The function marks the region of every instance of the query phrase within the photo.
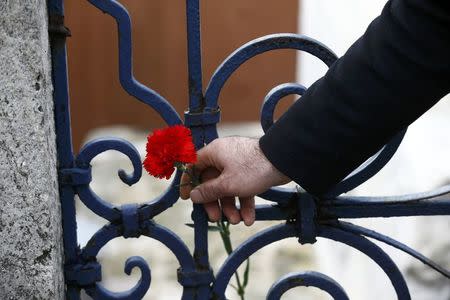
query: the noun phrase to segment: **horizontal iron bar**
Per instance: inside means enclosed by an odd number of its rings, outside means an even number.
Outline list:
[[[440,215],[450,215],[450,199],[437,198],[439,199],[426,200],[391,202],[377,202],[371,203],[367,201],[358,203],[354,201],[337,199],[330,201],[318,203],[318,220],[349,218],[367,218],[390,217],[425,216]],[[256,221],[271,221],[295,219],[297,215],[295,207],[282,207],[275,205],[256,205]]]
[[[256,212],[255,217],[257,221],[268,221],[270,220],[275,221],[277,220],[284,221],[295,218],[296,214],[296,210],[291,208],[286,208],[275,205],[257,205],[256,208]]]
[[[359,202],[351,200],[340,200],[338,199],[325,202],[318,205],[319,215],[323,218],[359,218],[394,217],[417,216],[450,215],[450,197],[446,199],[440,198],[429,200],[404,201],[392,202],[378,202],[370,203],[370,201],[363,201]]]

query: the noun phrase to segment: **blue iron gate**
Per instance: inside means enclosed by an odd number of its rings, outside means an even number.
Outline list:
[[[168,229],[155,223],[152,218],[170,208],[178,199],[179,172],[166,192],[155,200],[142,204],[129,204],[116,207],[103,200],[90,189],[91,175],[90,161],[103,151],[116,150],[126,155],[132,163],[134,169],[131,175],[119,170],[118,175],[125,184],[132,185],[139,181],[142,171],[140,156],[133,145],[122,139],[100,139],[89,142],[75,156],[72,149],[65,39],[70,33],[63,23],[63,0],[49,0],[49,30],[51,34],[55,108],[59,169],[59,188],[63,216],[66,294],[67,299],[79,299],[81,288],[94,299],[141,299],[149,288],[151,279],[149,267],[142,257],[131,257],[126,261],[125,271],[128,275],[135,266],[141,270],[141,279],[130,291],[116,293],[109,291],[101,285],[101,266],[96,259],[97,254],[106,243],[118,237],[137,237],[144,235],[159,241],[174,253],[180,265],[177,271],[179,283],[183,286],[182,299],[225,299],[225,290],[232,276],[240,265],[255,252],[267,245],[287,238],[296,237],[301,244],[315,242],[317,236],[345,244],[362,252],[380,266],[389,278],[399,299],[411,299],[405,280],[392,259],[379,247],[366,238],[378,240],[409,254],[450,279],[450,271],[439,266],[411,248],[379,233],[340,220],[348,218],[389,217],[427,215],[450,215],[450,197],[440,197],[450,192],[450,185],[427,193],[389,197],[349,197],[340,195],[356,187],[374,175],[389,161],[402,141],[405,131],[400,133],[377,154],[337,185],[321,200],[305,192],[293,189],[273,188],[259,196],[273,202],[273,205],[261,205],[256,208],[256,221],[278,220],[286,222],[263,231],[248,239],[233,252],[214,275],[208,260],[207,218],[202,206],[194,205],[192,214],[195,236],[195,249],[192,255],[181,239]],[[336,55],[324,45],[308,37],[294,34],[278,34],[261,37],[242,46],[229,56],[217,69],[204,92],[202,84],[199,0],[186,0],[187,22],[189,89],[189,107],[184,117],[184,124],[191,128],[197,149],[217,138],[216,124],[220,121],[218,97],[226,81],[239,66],[256,55],[276,49],[294,49],[310,53],[329,66],[336,60]],[[120,81],[123,87],[128,93],[156,110],[169,126],[183,122],[169,102],[156,92],[140,83],[133,77],[132,64],[131,21],[126,9],[116,0],[88,0],[91,4],[114,18],[118,25]],[[274,284],[267,295],[267,299],[279,299],[284,292],[297,286],[316,286],[337,299],[348,299],[346,293],[337,282],[323,274],[314,272],[305,272],[287,275]],[[78,248],[74,196],[76,195],[93,212],[110,222],[95,233],[83,249]],[[273,113],[278,102],[282,97],[292,94],[301,96],[307,88],[295,83],[288,83],[275,87],[267,96],[261,108],[261,125],[265,131],[273,124]]]

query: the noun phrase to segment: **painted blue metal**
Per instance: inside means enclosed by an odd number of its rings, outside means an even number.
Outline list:
[[[145,86],[136,80],[133,75],[132,62],[131,22],[130,17],[126,9],[118,1],[110,0],[89,0],[90,3],[102,11],[112,16],[116,21],[118,26],[119,46],[119,76],[122,87],[132,96],[153,108],[158,112],[168,125],[180,124],[181,120],[178,114],[169,102],[156,92]]]
[[[310,194],[304,193],[304,197],[298,197],[297,202],[297,222],[299,239],[298,240],[300,244],[304,244],[308,243],[312,244],[316,242],[317,230],[317,226],[316,222],[317,216],[316,200]]]
[[[291,289],[295,287],[304,286],[313,286],[325,291],[336,300],[348,300],[349,298],[341,286],[335,281],[331,278],[323,274],[317,272],[313,272],[309,271],[309,272],[296,273],[292,273],[282,277],[271,287],[268,293],[267,300],[279,300],[284,293]]]
[[[92,287],[92,285],[85,287],[86,293],[94,299],[108,300],[119,299],[127,300],[140,299],[144,296],[150,285],[151,279],[151,273],[150,269],[144,259],[140,257],[131,257],[126,260],[124,271],[126,274],[130,275],[133,268],[138,267],[141,272],[141,277],[138,283],[131,289],[127,291],[121,292],[112,292],[107,290],[102,286],[98,284],[94,283],[96,287]]]
[[[274,88],[269,92],[264,100],[261,110],[261,116],[260,114],[261,123],[264,133],[273,125],[274,121],[273,119],[276,106],[281,99],[289,95],[293,95],[302,96],[307,88],[300,84],[294,83],[285,83],[287,84],[282,84]]]
[[[124,140],[112,138],[91,141],[75,156],[72,149],[65,38],[71,33],[64,25],[63,0],[48,0],[51,41],[58,157],[59,187],[63,219],[65,262],[66,298],[78,300],[82,289],[94,299],[141,299],[150,288],[151,272],[147,262],[142,257],[132,257],[127,260],[124,271],[128,275],[135,266],[141,270],[141,279],[132,289],[122,292],[111,292],[101,285],[101,265],[97,260],[97,253],[110,241],[118,237],[137,238],[143,235],[159,241],[173,253],[181,266],[174,271],[183,290],[182,299],[225,299],[225,292],[232,276],[240,265],[256,251],[270,244],[286,238],[297,238],[300,243],[314,243],[318,237],[343,243],[364,253],[382,268],[390,280],[399,299],[410,299],[408,288],[400,272],[388,255],[365,237],[378,240],[407,253],[449,279],[450,272],[407,246],[377,232],[338,220],[348,218],[416,216],[421,215],[450,215],[450,185],[426,193],[388,197],[359,197],[339,196],[364,182],[378,172],[392,158],[407,130],[402,131],[376,154],[320,199],[297,189],[275,187],[261,194],[262,198],[272,201],[271,205],[259,205],[256,209],[256,221],[279,220],[285,223],[267,229],[250,238],[234,250],[214,276],[208,257],[208,220],[202,205],[194,205],[192,213],[195,247],[192,255],[182,239],[169,230],[155,223],[153,218],[171,207],[179,198],[178,186],[181,175],[178,171],[171,185],[161,196],[143,203],[115,206],[96,195],[90,188],[92,177],[90,164],[93,158],[106,151],[114,150],[126,155],[132,163],[133,171],[129,174],[122,170],[118,171],[119,179],[131,186],[140,180],[142,173],[140,155],[132,144]],[[217,138],[216,124],[220,121],[219,95],[225,83],[242,64],[259,54],[278,49],[292,49],[309,52],[329,66],[337,59],[336,55],[324,45],[310,38],[294,34],[273,34],[251,41],[233,52],[217,69],[203,94],[202,81],[199,0],[186,0],[187,19],[189,102],[184,124],[191,128],[197,149]],[[133,76],[132,65],[131,23],[128,11],[116,0],[88,0],[94,6],[113,17],[117,21],[119,40],[119,75],[122,86],[128,93],[157,111],[169,126],[183,122],[169,102],[156,92],[138,82]],[[349,299],[342,287],[326,275],[314,272],[288,274],[276,282],[268,292],[268,299],[279,299],[284,292],[296,286],[315,286],[327,292],[336,299]],[[76,194],[89,209],[110,222],[95,233],[83,249],[78,248],[74,198]],[[282,98],[288,95],[302,96],[307,89],[298,83],[287,83],[275,87],[266,97],[261,108],[261,125],[265,132],[274,124],[273,116],[276,106]]]
[[[189,92],[189,110],[194,113],[202,112],[204,107],[204,103],[202,83],[201,43],[200,24],[200,17],[199,0],[186,0],[187,28],[188,58],[188,70],[189,76],[188,80]]]
[[[327,218],[357,218],[380,217],[420,216],[421,215],[450,215],[450,197],[449,193],[450,185],[449,185],[427,193],[408,195],[381,197],[360,197],[344,196],[333,199],[328,199],[322,203],[319,210],[321,215]]]
[[[270,244],[287,238],[300,236],[298,228],[295,223],[288,223],[274,226],[255,235],[240,245],[226,260],[216,275],[216,280],[213,286],[213,297],[220,299],[225,299],[225,290],[232,276],[240,265],[255,252]],[[390,279],[399,299],[410,299],[408,288],[400,272],[395,264],[385,252],[375,244],[371,242],[362,236],[346,232],[329,225],[323,226],[317,227],[317,237],[325,238],[346,244],[364,253],[380,266]]]
[[[426,265],[440,273],[444,276],[450,279],[450,270],[445,269],[418,252],[403,244],[391,238],[369,229],[349,223],[344,222],[340,222],[339,228],[352,233],[363,235],[367,237],[372,238],[385,243],[402,251],[412,256]]]

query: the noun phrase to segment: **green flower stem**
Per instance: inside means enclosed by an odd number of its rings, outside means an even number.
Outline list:
[[[233,252],[233,248],[230,237],[230,229],[229,231],[230,222],[222,220],[216,223],[225,249],[227,254],[229,255]],[[237,271],[235,273],[235,277],[237,286],[231,285],[237,292],[241,300],[245,300],[245,289],[248,283],[249,275],[249,270],[250,262],[248,258],[246,266],[244,273],[244,280],[242,284],[241,279]],[[184,164],[180,163],[176,163],[175,166],[177,169],[187,174],[191,178],[191,182],[183,184],[180,184],[180,187],[186,185],[192,185],[190,186],[195,187],[200,184],[200,180],[199,176],[195,172],[195,168],[189,168]]]
[[[222,221],[217,222],[217,226],[219,227],[220,231],[220,235],[224,245],[224,247],[228,255],[230,255],[233,251],[233,249],[230,237],[229,222],[221,220]],[[235,273],[235,277],[237,285],[237,287],[233,285],[232,286],[237,292],[241,299],[241,300],[245,300],[245,290],[248,280],[248,274],[249,260],[247,260],[247,265],[244,277],[246,277],[244,280],[244,284],[241,283],[241,280],[239,275],[237,271]]]

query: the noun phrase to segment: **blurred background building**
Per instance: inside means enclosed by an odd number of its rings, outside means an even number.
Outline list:
[[[121,124],[147,130],[163,126],[163,121],[152,109],[134,99],[121,89],[118,77],[118,68],[117,31],[114,19],[98,10],[86,1],[67,1],[66,7],[67,21],[73,36],[68,40],[73,126],[74,141],[77,148],[88,131],[94,128]],[[120,2],[127,7],[131,16],[133,29],[134,73],[137,79],[155,90],[172,103],[181,116],[188,106],[187,50],[185,1],[173,0],[159,1],[125,0]],[[228,55],[241,45],[253,39],[267,34],[281,32],[298,32],[299,0],[272,1],[268,0],[201,1],[204,88],[215,70]],[[296,51],[282,50],[262,55],[244,65],[231,79],[226,85],[220,97],[223,122],[257,121],[259,117],[259,107],[267,92],[277,84],[295,81],[296,67]]]
[[[74,143],[77,150],[83,142],[96,137],[117,136],[130,140],[143,154],[146,136],[152,129],[164,126],[162,119],[150,108],[129,96],[121,89],[118,78],[117,31],[115,21],[92,6],[86,1],[66,1],[66,18],[73,35],[68,41],[70,89]],[[324,43],[340,56],[365,30],[367,26],[380,12],[386,0],[365,1],[361,0],[334,1],[330,0],[232,0],[224,1],[204,0],[202,4],[202,33],[204,88],[215,70],[225,58],[239,46],[262,35],[280,32],[295,32],[307,35]],[[156,91],[170,101],[181,116],[188,104],[185,1],[121,0],[132,16],[133,31],[134,71],[136,78]],[[351,299],[395,299],[394,293],[386,276],[366,257],[347,247],[321,240],[314,246],[299,246],[295,239],[273,245],[253,255],[248,299],[263,299],[272,283],[284,274],[295,271],[308,270],[322,271],[338,280],[348,292]],[[259,56],[242,66],[227,83],[219,99],[222,111],[221,136],[234,135],[258,136],[263,133],[258,123],[261,103],[269,90],[280,83],[297,81],[308,86],[326,72],[325,65],[308,54],[299,54],[292,50],[280,50]],[[423,191],[448,183],[450,179],[448,172],[450,143],[448,137],[450,105],[449,100],[443,100],[439,105],[413,125],[394,159],[376,176],[352,193],[368,195],[388,195]],[[139,273],[129,277],[123,273],[124,260],[129,256],[140,255],[147,259],[152,269],[152,283],[147,299],[179,299],[181,290],[176,281],[177,264],[173,256],[156,242],[143,238],[129,240],[119,239],[108,244],[100,253],[105,285],[112,290],[125,290],[138,280]],[[380,231],[425,252],[446,268],[450,267],[450,243],[448,236],[450,225],[448,218],[421,218],[357,221],[357,223]],[[103,198],[118,204],[147,201],[156,197],[168,186],[167,180],[156,180],[145,175],[138,184],[128,187],[120,182],[116,174],[118,168],[130,168],[129,163],[122,155],[108,152],[100,155],[93,162],[94,180],[91,187]],[[384,247],[405,273],[415,299],[450,300],[450,284],[448,280],[395,250]],[[157,221],[178,233],[192,247],[193,232],[183,223],[190,223],[190,202],[181,201],[158,217]],[[78,216],[80,240],[82,245],[105,222],[91,213],[79,201]],[[297,288],[286,294],[284,299],[329,299],[324,294],[313,289]],[[217,234],[211,234],[211,260],[216,271],[226,257]],[[269,224],[265,223],[246,228],[241,225],[231,228],[236,244]],[[277,109],[278,116],[291,104],[294,98],[287,98]],[[238,299],[229,288],[229,299]]]

